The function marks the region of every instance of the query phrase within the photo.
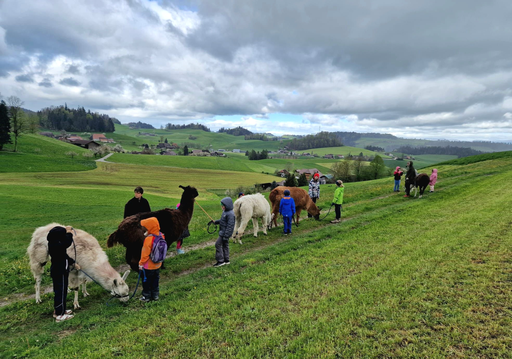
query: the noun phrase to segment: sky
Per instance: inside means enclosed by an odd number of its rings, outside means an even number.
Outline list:
[[[166,124],[203,123],[213,130],[242,126],[254,132],[303,135],[326,131],[344,131],[390,133],[400,137],[413,138],[512,142],[512,2],[508,0],[485,1],[465,0],[375,0],[357,1],[335,0],[197,0],[159,1],[137,0],[50,0],[46,1],[0,0],[0,92],[3,97],[16,96],[24,101],[24,107],[35,111],[54,105],[79,106],[117,118],[123,123],[140,121],[159,127]]]

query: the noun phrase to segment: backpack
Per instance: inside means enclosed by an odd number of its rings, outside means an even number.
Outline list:
[[[150,255],[150,258],[154,263],[158,263],[163,262],[166,257],[167,250],[168,248],[167,243],[163,237],[161,233],[158,234],[160,235],[153,235],[154,238],[152,248]]]

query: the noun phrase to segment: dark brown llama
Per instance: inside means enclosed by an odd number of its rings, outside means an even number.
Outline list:
[[[284,197],[284,192],[287,188],[290,192],[290,195],[294,200],[296,208],[296,224],[298,227],[300,214],[302,210],[306,210],[310,214],[317,220],[319,220],[320,210],[316,205],[311,199],[308,194],[308,192],[303,189],[295,187],[286,187],[280,186],[271,191],[269,198],[272,204],[272,220],[275,226],[277,226],[277,217],[279,214],[279,208],[281,199]]]
[[[112,247],[118,242],[126,247],[125,261],[134,271],[138,271],[138,265],[145,236],[144,231],[140,224],[140,220],[152,217],[157,217],[161,228],[161,231],[164,235],[169,247],[173,242],[177,241],[189,224],[193,214],[194,204],[194,200],[198,195],[196,188],[190,186],[184,187],[178,186],[184,190],[181,199],[179,209],[173,209],[167,208],[156,211],[137,214],[126,218],[120,223],[117,230],[110,235],[107,242],[108,248]]]

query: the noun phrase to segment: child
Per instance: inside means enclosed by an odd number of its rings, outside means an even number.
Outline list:
[[[72,228],[68,226],[66,228],[58,226],[51,229],[47,235],[48,245],[48,252],[51,258],[51,266],[50,271],[53,283],[54,295],[54,318],[56,318],[56,322],[61,322],[67,320],[72,319],[74,316],[71,310],[66,310],[66,300],[68,288],[68,281],[70,266],[74,264],[74,260],[67,255],[66,249],[71,246],[73,241]],[[80,269],[80,267],[75,264],[75,269]]]
[[[394,172],[394,192],[399,192],[399,189],[401,178],[403,174],[403,172],[399,169],[401,169],[400,166],[397,166],[395,171]]]
[[[187,228],[184,231],[179,238],[177,242],[176,248],[177,250],[177,254],[183,254],[186,252],[181,248],[182,246],[184,237],[185,238],[190,237],[190,233],[187,226]],[[176,209],[179,209],[180,207],[180,203],[178,203],[176,207]]]
[[[283,216],[284,228],[284,234],[286,235],[291,234],[292,220],[296,212],[294,199],[290,196],[290,192],[287,188],[284,192],[284,196],[280,202],[279,213]]]
[[[341,212],[343,200],[344,192],[344,186],[342,181],[341,180],[337,180],[336,182],[337,188],[335,189],[333,201],[332,203],[335,207],[336,219],[330,222],[333,223],[340,223],[341,221]]]
[[[430,193],[434,192],[434,187],[436,183],[437,179],[437,169],[433,169],[430,178],[430,183],[429,181],[430,187]]]
[[[160,225],[156,217],[151,217],[141,221],[141,226],[145,228],[147,233],[147,236],[144,241],[141,254],[141,258],[139,262],[139,270],[144,270],[146,281],[143,282],[143,292],[140,300],[144,302],[148,302],[151,300],[159,300],[159,271],[162,263],[154,263],[151,259],[150,255],[152,250],[154,237],[159,235],[166,239],[160,231]]]
[[[215,245],[216,251],[216,263],[212,266],[219,267],[230,263],[229,256],[229,239],[232,235],[234,230],[235,220],[235,216],[233,210],[233,202],[230,197],[226,197],[221,200],[221,204],[223,213],[220,220],[217,220],[213,223],[219,225],[219,236],[217,240]],[[209,224],[214,222],[212,221],[210,221]]]

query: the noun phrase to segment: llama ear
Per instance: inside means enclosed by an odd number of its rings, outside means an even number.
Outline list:
[[[130,270],[128,270],[123,274],[122,278],[124,282],[128,276],[130,272]]]
[[[179,185],[179,188],[185,189],[186,188],[181,185]]]
[[[113,283],[116,288],[117,286],[117,279],[114,279]]]

